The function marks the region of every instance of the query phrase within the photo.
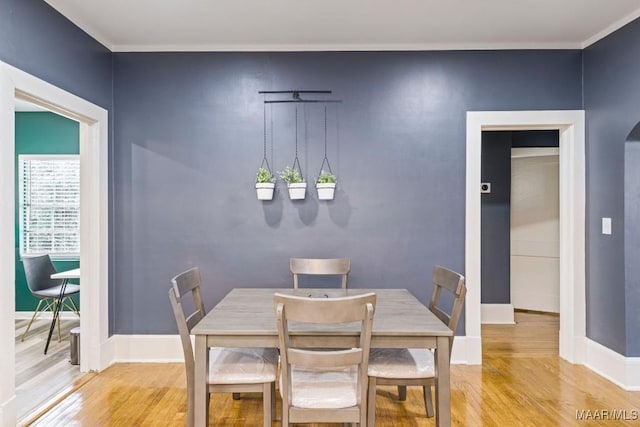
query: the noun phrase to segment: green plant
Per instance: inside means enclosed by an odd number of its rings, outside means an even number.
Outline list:
[[[315,182],[319,184],[324,183],[335,183],[336,179],[335,175],[332,174],[323,170],[322,170],[319,176]]]
[[[303,181],[302,177],[299,171],[296,170],[290,167],[286,167],[284,171],[279,172],[279,174],[282,180],[287,184],[298,183],[302,183]]]
[[[257,183],[273,183],[275,180],[271,173],[267,168],[261,167],[258,170],[256,180]]]

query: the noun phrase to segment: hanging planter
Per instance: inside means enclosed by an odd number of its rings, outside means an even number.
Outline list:
[[[335,191],[336,184],[336,180],[335,175],[329,173],[322,170],[316,182],[316,187],[318,195],[318,200],[333,200]]]
[[[271,173],[267,168],[261,167],[258,170],[255,186],[258,200],[272,200],[274,192],[275,186],[274,178]]]
[[[291,200],[300,200],[305,198],[306,192],[306,182],[303,182],[301,173],[297,170],[291,167],[287,167],[284,171],[280,172],[280,178],[288,185],[289,196]],[[296,160],[297,163],[297,157]]]
[[[267,141],[266,130],[266,104],[264,110],[263,122],[264,126],[263,155],[263,160],[258,170],[256,177],[256,182],[255,186],[258,200],[272,200],[273,198],[275,186],[275,178],[272,173],[267,159],[266,150]]]
[[[327,140],[326,136],[327,122],[327,108],[325,105],[324,110],[324,158],[320,169],[320,173],[316,181],[316,188],[319,200],[333,200],[336,186],[336,178],[332,171],[327,155]],[[326,172],[323,168],[325,164],[330,172]]]

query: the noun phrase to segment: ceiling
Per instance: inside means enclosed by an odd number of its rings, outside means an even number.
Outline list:
[[[429,50],[452,49],[529,49],[533,48],[578,49],[585,47],[640,16],[640,3],[636,0],[267,0],[44,0],[112,51],[218,51],[313,50]]]

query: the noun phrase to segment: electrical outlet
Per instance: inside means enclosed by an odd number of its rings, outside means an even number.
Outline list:
[[[612,233],[611,224],[611,218],[603,217],[602,220],[602,234],[609,235],[613,234]]]

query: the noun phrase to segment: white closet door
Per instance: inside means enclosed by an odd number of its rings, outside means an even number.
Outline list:
[[[559,155],[538,155],[548,153],[549,149],[525,149],[533,155],[520,156],[512,155],[511,207],[511,300],[514,308],[559,313]]]

